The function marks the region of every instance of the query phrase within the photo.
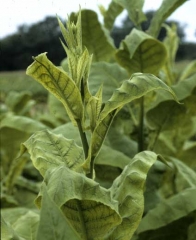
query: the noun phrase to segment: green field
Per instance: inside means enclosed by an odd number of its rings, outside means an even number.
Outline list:
[[[13,71],[11,72],[0,72],[0,83],[1,99],[11,91],[19,91],[17,92],[26,91],[30,91],[35,97],[40,96],[47,95],[47,91],[38,83],[30,77],[26,75],[25,71]]]

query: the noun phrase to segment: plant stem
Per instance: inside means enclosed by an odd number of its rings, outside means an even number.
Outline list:
[[[78,119],[77,123],[81,139],[83,147],[84,154],[85,156],[85,160],[86,158],[87,160],[89,147],[86,135],[82,128],[81,121],[79,120]],[[90,164],[90,173],[86,174],[87,177],[92,179],[93,178],[94,164],[94,159],[96,158],[92,157]]]
[[[144,150],[144,135],[143,131],[144,125],[144,97],[141,97],[140,102],[140,110],[139,125],[138,141],[138,152],[140,152]]]
[[[81,121],[79,120],[77,120],[77,124],[79,131],[82,143],[84,153],[85,157],[85,160],[88,156],[88,150],[89,148],[87,139],[86,134],[83,130],[82,128]]]

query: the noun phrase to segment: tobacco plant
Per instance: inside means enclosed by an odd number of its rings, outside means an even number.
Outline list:
[[[107,11],[100,7],[104,18],[104,27],[99,23],[95,12],[88,10],[80,10],[78,14],[71,14],[66,23],[66,28],[58,18],[63,38],[60,40],[67,56],[60,67],[55,66],[47,57],[47,53],[43,53],[33,58],[34,62],[28,67],[26,73],[42,85],[50,94],[50,102],[57,106],[51,114],[51,120],[58,115],[71,121],[52,129],[41,123],[39,126],[32,121],[28,135],[33,134],[21,144],[20,155],[13,161],[11,169],[3,169],[7,175],[3,180],[4,198],[7,199],[14,190],[16,179],[20,174],[28,158],[28,153],[34,166],[39,172],[43,179],[41,183],[33,186],[39,191],[35,203],[39,210],[14,209],[15,215],[20,212],[18,221],[13,213],[9,213],[9,209],[4,211],[2,222],[4,239],[112,239],[150,239],[151,234],[162,239],[162,231],[149,234],[150,230],[155,230],[184,217],[189,214],[189,224],[193,230],[193,221],[196,208],[194,201],[189,201],[195,194],[196,181],[194,169],[175,158],[185,159],[186,152],[183,148],[195,148],[195,142],[191,138],[195,132],[195,111],[192,107],[195,99],[195,82],[194,62],[179,77],[175,74],[173,66],[178,43],[175,28],[166,26],[167,36],[163,43],[156,39],[163,22],[173,11],[185,1],[180,0],[164,1],[154,16],[147,33],[141,31],[140,24],[146,19],[142,9],[144,1],[136,1],[116,0],[111,2]],[[116,17],[124,8],[128,10],[129,17],[137,27],[121,42],[120,48],[116,49],[109,34]],[[158,174],[161,172],[166,181],[176,175],[176,181],[181,181],[179,186],[176,182],[177,189],[163,184],[159,190],[153,184],[152,175],[153,171],[159,184]],[[3,130],[13,125],[14,120],[10,123],[5,116],[3,120]],[[163,217],[166,211],[170,211],[172,205],[174,214],[168,218]],[[144,203],[144,190],[146,198],[153,200]],[[182,207],[184,203],[190,206],[185,209]],[[189,229],[189,240],[193,236]],[[179,195],[183,204],[178,203]],[[150,169],[151,174],[145,182]],[[175,208],[176,203],[182,210]],[[155,160],[162,160],[166,165]],[[22,131],[22,127],[18,126],[18,130]],[[183,177],[179,174],[184,170]],[[33,189],[28,182],[28,188]],[[187,107],[191,106],[188,113]]]

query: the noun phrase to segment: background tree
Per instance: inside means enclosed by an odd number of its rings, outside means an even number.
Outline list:
[[[35,56],[41,52],[45,52],[48,51],[48,57],[57,65],[59,65],[61,60],[65,57],[65,54],[60,43],[59,38],[61,36],[60,31],[56,17],[46,17],[44,20],[30,26],[26,25],[20,26],[15,34],[8,36],[1,40],[1,54],[2,62],[1,60],[0,70],[8,71],[11,70],[25,69],[32,61],[32,56]]]

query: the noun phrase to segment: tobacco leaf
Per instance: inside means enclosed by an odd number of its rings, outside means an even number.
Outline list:
[[[161,202],[153,209],[146,214],[142,220],[139,227],[137,231],[139,233],[141,233],[145,231],[154,230],[162,227],[167,225],[172,222],[177,220],[188,215],[190,213],[196,210],[196,204],[195,200],[196,196],[196,187],[191,187],[193,188],[188,188],[182,191],[168,199],[164,200]]]
[[[47,59],[46,53],[43,53],[34,58],[34,62],[27,68],[26,74],[32,77],[37,81],[40,83],[50,92],[57,98],[62,102],[70,118],[74,125],[77,125],[76,120],[80,119],[82,122],[84,115],[84,111],[80,92],[75,83],[68,75],[67,73],[57,67],[51,62]]]
[[[105,118],[108,114],[116,109],[118,109],[122,108],[125,104],[130,102],[145,95],[150,92],[154,90],[163,90],[169,92],[176,101],[178,102],[178,101],[175,94],[171,88],[167,86],[167,85],[154,75],[150,74],[134,73],[129,80],[123,81],[123,83],[120,88],[116,89],[113,94],[111,98],[106,102],[104,107],[100,115],[100,121]]]
[[[128,12],[129,17],[133,23],[137,26],[141,24],[141,22],[145,21],[146,19],[146,17],[142,10],[144,4],[144,0],[136,0],[138,1],[132,0],[128,0],[130,1],[124,0],[114,0],[114,2],[115,2],[127,10]]]
[[[117,16],[123,11],[123,7],[114,1],[111,1],[108,7],[107,11],[104,11],[104,25],[107,29],[111,31],[113,27],[113,25]]]
[[[110,191],[106,189],[101,187],[98,183],[93,180],[88,178],[82,174],[76,172],[69,169],[65,165],[57,167],[51,168],[46,172],[44,181],[46,185],[47,191],[49,196],[62,211],[65,216],[70,222],[74,228],[79,234],[83,239],[103,239],[106,234],[110,231],[117,225],[121,223],[121,218],[118,212],[118,202],[112,199],[111,196]],[[36,200],[36,204],[40,207],[43,193],[43,188]]]
[[[111,234],[108,238],[108,240],[115,240],[120,239],[129,240],[137,228],[139,223],[141,220],[144,208],[144,195],[143,197],[144,185],[146,180],[147,174],[151,166],[153,165],[157,158],[157,155],[154,153],[149,151],[145,151],[136,155],[128,165],[124,169],[120,176],[116,178],[113,184],[110,189],[112,196],[114,200],[118,201],[119,208],[119,212],[122,218],[122,223],[118,226],[116,228]]]
[[[108,31],[102,26],[98,20],[98,16],[97,16],[96,12],[95,12],[91,10],[82,10],[82,18],[81,22],[82,26],[82,40],[83,46],[87,47],[88,50],[90,54],[93,54],[93,61],[106,61],[111,59],[114,54],[115,49],[114,45],[113,40],[110,36]],[[70,18],[71,18],[72,21],[76,21],[76,15],[72,14]]]
[[[43,194],[41,211],[40,212],[40,220],[37,233],[37,237],[36,240],[41,240],[45,239],[50,240],[57,240],[61,239],[63,240],[70,239],[79,240],[81,239],[73,228],[70,223],[67,219],[63,214],[59,208],[49,196],[46,189],[46,187],[43,183],[42,188]]]
[[[150,28],[149,26],[148,33],[151,35],[156,38],[158,35],[161,28],[162,24],[165,20],[166,19],[179,7],[188,0],[164,0],[158,10],[157,9],[151,21]]]
[[[127,35],[125,39],[121,41],[120,47],[116,53],[116,58],[120,65],[124,67],[129,73],[130,74],[137,73],[135,72],[149,73],[157,75],[161,67],[162,67],[166,60],[167,56],[167,52],[165,46],[159,41],[147,34],[139,30],[135,29],[133,29],[129,35]]]
[[[56,167],[62,165],[64,165],[75,171],[82,172],[81,164],[83,163],[84,159],[84,154],[82,148],[75,144],[74,140],[67,139],[61,135],[54,134],[47,130],[37,132],[30,137],[27,141],[22,144],[21,149],[21,154],[27,149],[30,154],[32,161],[34,165],[38,170],[43,177],[46,171],[50,168]]]

